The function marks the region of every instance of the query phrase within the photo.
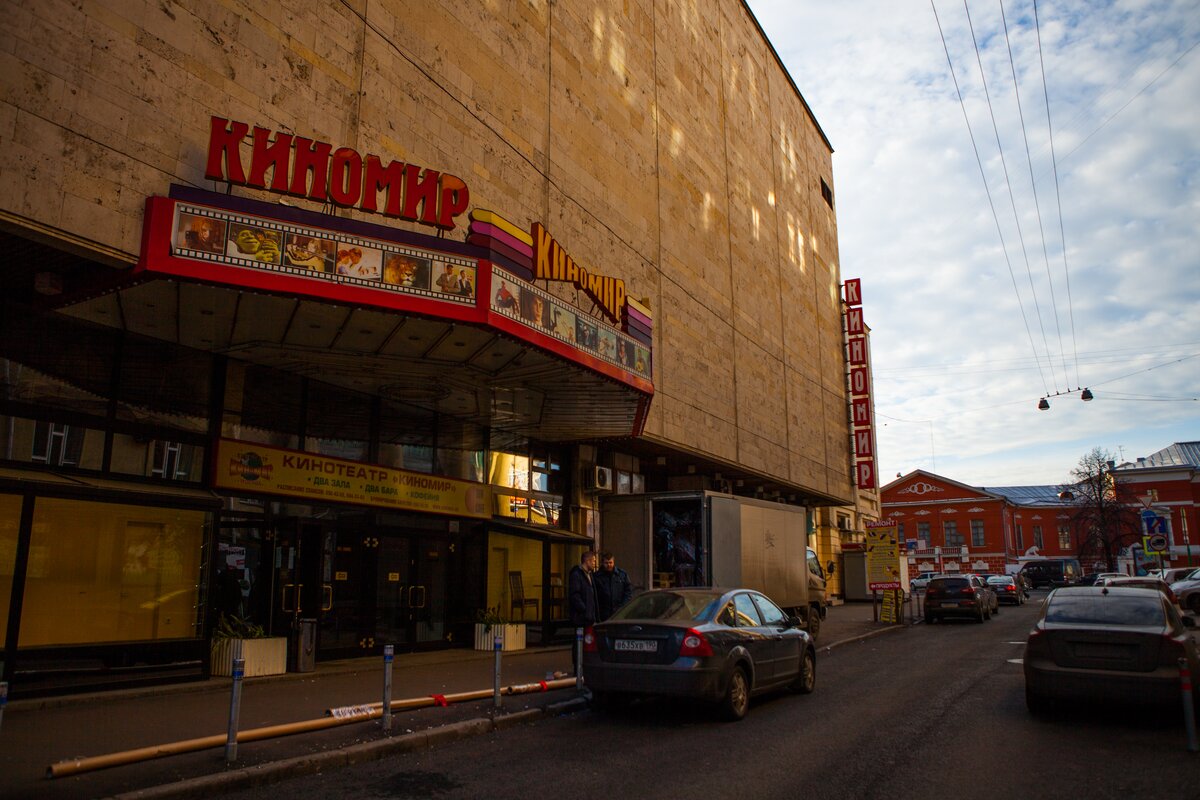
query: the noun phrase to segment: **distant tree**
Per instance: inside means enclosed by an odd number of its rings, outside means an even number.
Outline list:
[[[1136,510],[1137,500],[1132,489],[1114,480],[1112,474],[1114,462],[1111,453],[1096,447],[1081,458],[1076,468],[1071,471],[1073,482],[1061,487],[1060,497],[1075,507],[1070,520],[1079,560],[1085,566],[1102,561],[1109,571],[1115,571],[1120,551],[1139,541],[1141,532],[1140,518]]]

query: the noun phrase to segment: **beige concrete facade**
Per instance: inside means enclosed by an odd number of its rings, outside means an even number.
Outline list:
[[[591,2],[498,0],[295,2],[85,0],[5,1],[0,42],[0,220],[23,235],[48,238],[114,266],[132,264],[139,252],[144,200],[176,183],[215,189],[204,175],[210,116],[235,119],[458,175],[470,185],[472,207],[494,210],[521,227],[539,221],[590,271],[617,276],[654,311],[654,398],[645,433],[647,439],[732,464],[836,502],[854,505],[835,213],[822,197],[821,181],[833,187],[831,148],[746,7],[732,0]]]

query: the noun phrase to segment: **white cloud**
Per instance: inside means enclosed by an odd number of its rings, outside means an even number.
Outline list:
[[[1002,165],[963,5],[942,0],[936,6],[995,207],[994,218],[931,7],[888,0],[829,3],[751,0],[750,5],[833,145],[842,276],[863,278],[865,318],[871,327],[880,472],[884,479],[922,466],[968,483],[994,485],[1063,482],[1082,454],[1097,446],[1131,459],[1179,441],[1200,439],[1200,402],[1183,400],[1200,396],[1200,357],[1171,363],[1200,352],[1199,302],[1200,136],[1200,3],[1163,0],[1074,0],[1037,3],[1058,174],[1057,197],[1032,0],[1004,3],[1025,124],[1022,131],[999,4],[970,4],[1004,158]],[[1056,393],[1048,413],[1035,410],[1039,396]],[[1075,390],[1090,385],[1097,400],[1083,404]],[[1069,285],[1059,227],[1060,195]],[[1039,225],[1030,176],[1030,161],[1042,220]]]

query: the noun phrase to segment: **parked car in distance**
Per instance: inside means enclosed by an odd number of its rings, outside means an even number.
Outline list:
[[[1148,574],[1161,578],[1169,585],[1181,581],[1191,579],[1200,579],[1200,569],[1194,566],[1184,567],[1166,568],[1162,570],[1150,570]]]
[[[928,624],[953,616],[972,618],[981,623],[986,619],[990,619],[996,608],[996,595],[976,576],[972,574],[942,576],[932,579],[926,589],[924,619]]]
[[[1136,587],[1154,589],[1162,592],[1172,604],[1178,606],[1178,600],[1175,594],[1167,584],[1159,578],[1147,575],[1148,576],[1123,576],[1106,578],[1096,585],[1106,587],[1120,586],[1125,587]]]
[[[922,573],[910,581],[910,591],[915,592],[915,591],[927,588],[929,582],[935,577],[937,577],[937,573],[928,572],[926,573]]]
[[[994,575],[986,580],[988,584],[996,594],[998,603],[1007,603],[1019,606],[1025,603],[1025,593],[1024,588],[1018,586],[1014,577],[1010,575]]]
[[[1171,589],[1176,595],[1179,606],[1195,614],[1200,615],[1200,576],[1195,571],[1189,578],[1171,584]]]
[[[1063,587],[1050,593],[1042,606],[1037,623],[1027,638],[1023,661],[1027,707],[1034,715],[1049,712],[1057,700],[1085,700],[1104,703],[1160,704],[1177,708],[1180,698],[1178,659],[1186,659],[1194,675],[1200,667],[1197,645],[1190,633],[1196,623],[1182,616],[1160,591],[1148,588],[1113,586],[1109,587]]]
[[[640,694],[695,698],[715,703],[722,717],[735,722],[745,716],[751,696],[782,688],[805,694],[814,691],[816,666],[815,645],[798,617],[789,617],[765,595],[748,589],[656,589],[639,594],[607,620],[588,629],[584,637],[582,673],[596,706],[603,707]]]
[[[1041,558],[1034,560],[1028,561],[1023,564],[1019,573],[1027,582],[1031,588],[1047,587],[1052,588],[1077,583],[1082,572],[1079,560],[1075,558]]]

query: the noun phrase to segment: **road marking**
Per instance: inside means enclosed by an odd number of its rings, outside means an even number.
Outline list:
[[[1009,663],[1018,664],[1023,664],[1023,659],[1021,658],[1016,658],[1014,659],[1007,659],[1008,664]]]
[[[1005,643],[1015,645],[1023,645],[1027,643],[1024,641],[1010,641]]]

